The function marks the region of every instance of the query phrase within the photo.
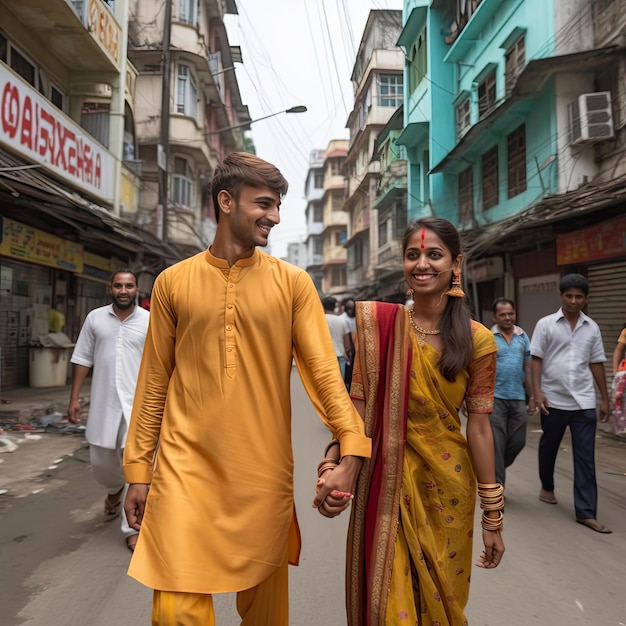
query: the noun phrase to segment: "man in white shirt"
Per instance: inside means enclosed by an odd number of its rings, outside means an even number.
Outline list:
[[[574,465],[574,497],[576,521],[599,533],[611,533],[610,529],[596,520],[597,490],[594,459],[596,424],[596,398],[594,380],[601,395],[599,419],[602,423],[608,421],[608,395],[604,367],[605,356],[599,326],[582,311],[587,301],[588,280],[580,274],[568,274],[561,279],[560,288],[562,307],[558,312],[540,319],[534,330],[530,347],[533,396],[541,412],[542,435],[539,446],[539,470],[542,487],[539,497],[541,501],[551,504],[557,503],[554,493],[554,468],[559,447],[566,428],[570,427]]]
[[[119,515],[123,500],[125,483],[122,468],[122,458],[132,407],[136,383],[149,321],[149,312],[137,306],[138,285],[136,276],[130,269],[120,269],[112,275],[109,287],[112,304],[94,309],[87,315],[79,335],[71,360],[74,365],[68,416],[71,422],[79,423],[81,409],[79,399],[80,389],[89,371],[93,368],[89,414],[86,427],[86,438],[90,446],[90,461],[94,478],[108,490],[104,505],[104,514],[112,520]],[[137,531],[129,527],[126,516],[122,513],[122,530],[128,547],[132,551],[137,540]]]
[[[347,358],[344,379],[348,391],[350,391],[355,350],[356,332],[355,301],[353,298],[349,297],[344,299],[342,303],[343,311],[340,316],[343,319],[350,334],[350,348],[346,350]]]
[[[351,348],[351,342],[350,333],[346,323],[341,316],[336,314],[337,302],[336,298],[329,296],[322,299],[322,303],[339,365],[342,377],[345,383],[345,378],[347,359],[347,355]]]

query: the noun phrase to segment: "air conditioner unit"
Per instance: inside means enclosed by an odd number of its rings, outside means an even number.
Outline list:
[[[607,91],[592,93],[582,94],[573,102],[568,105],[568,111],[570,135],[570,144],[576,144],[603,141],[614,137],[614,129],[612,116],[611,93]]]

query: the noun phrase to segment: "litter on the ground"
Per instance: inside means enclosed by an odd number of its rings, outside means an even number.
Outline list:
[[[18,447],[16,443],[11,439],[5,435],[1,435],[0,438],[0,453],[7,452],[14,452]]]

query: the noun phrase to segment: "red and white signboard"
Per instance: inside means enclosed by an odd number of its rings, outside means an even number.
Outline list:
[[[26,82],[0,63],[0,143],[32,162],[39,163],[75,187],[109,203],[113,201],[114,160],[112,155],[77,124],[60,111]]]

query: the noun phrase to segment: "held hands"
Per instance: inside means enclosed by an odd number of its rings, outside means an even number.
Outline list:
[[[132,483],[129,487],[124,504],[124,509],[129,526],[135,530],[139,531],[144,514],[146,501],[150,485],[142,483]]]
[[[333,469],[326,469],[319,478],[316,485],[316,495],[312,506],[318,509],[323,516],[331,518],[337,516],[347,508],[353,498],[357,475],[361,467],[362,461],[361,457],[347,456],[340,461],[342,462]]]

